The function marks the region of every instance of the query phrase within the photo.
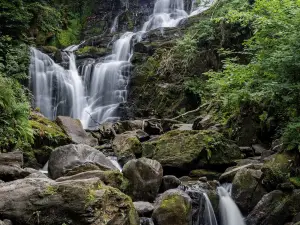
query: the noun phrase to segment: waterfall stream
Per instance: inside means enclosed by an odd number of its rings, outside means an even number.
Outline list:
[[[130,77],[130,73],[132,50],[133,43],[141,40],[144,33],[157,28],[176,27],[180,21],[188,17],[202,12],[207,9],[213,4],[213,0],[206,0],[201,4],[193,0],[193,8],[189,15],[184,9],[184,0],[156,0],[153,13],[144,24],[140,32],[135,33],[131,32],[127,32],[113,43],[113,47],[112,54],[107,56],[100,62],[96,60],[87,60],[82,67],[80,76],[76,65],[76,61],[74,52],[78,49],[80,45],[73,45],[65,49],[64,51],[69,61],[69,69],[67,70],[55,63],[50,57],[34,48],[31,48],[30,81],[30,87],[34,96],[35,105],[47,118],[54,119],[59,115],[69,116],[81,120],[84,128],[92,129],[98,126],[99,124],[109,120],[117,120],[119,117],[117,110],[120,104],[127,101],[127,87]],[[119,16],[117,16],[110,31],[113,32],[117,29]],[[124,5],[128,6],[128,1],[124,1]]]

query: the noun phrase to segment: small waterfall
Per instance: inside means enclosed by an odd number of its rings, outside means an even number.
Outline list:
[[[119,17],[121,14],[118,14],[114,19],[112,26],[110,30],[110,33],[114,33],[117,32],[118,29]]]
[[[110,156],[106,157],[111,161],[114,166],[119,169],[120,172],[122,172],[122,168],[120,164],[118,162],[117,157]]]
[[[241,213],[237,206],[230,196],[227,190],[223,187],[218,187],[217,189],[220,197],[220,202],[219,204],[221,216],[222,225],[245,225],[245,223]]]
[[[48,165],[49,161],[47,161],[43,168],[39,170],[41,172],[45,174],[48,174]]]
[[[192,5],[192,7],[191,12],[189,16],[193,16],[201,13],[205,11],[211,7],[211,6],[214,2],[214,0],[203,0],[199,2],[198,0],[193,0]]]
[[[205,201],[204,218],[204,224],[207,225],[218,225],[217,222],[215,214],[211,203],[209,198],[206,193],[203,193],[203,194]],[[196,224],[199,225],[201,224],[200,221]]]

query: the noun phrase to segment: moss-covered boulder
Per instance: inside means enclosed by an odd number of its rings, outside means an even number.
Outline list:
[[[98,178],[79,180],[72,180],[61,182],[56,182],[50,179],[33,178],[29,179],[24,179],[2,184],[0,184],[0,197],[1,201],[0,208],[0,214],[1,218],[6,218],[12,220],[13,224],[36,225],[40,224],[51,225],[71,224],[78,225],[102,225],[106,224],[123,225],[139,225],[139,219],[130,197],[124,194],[117,189],[103,184]]]
[[[191,198],[185,193],[179,190],[172,189],[162,194],[157,201],[152,217],[153,220],[156,225],[190,225],[192,220],[192,209]]]
[[[192,170],[189,174],[189,176],[195,178],[206,177],[210,180],[218,179],[220,175],[220,173],[215,171],[202,169],[197,169],[199,170]]]
[[[270,159],[270,160],[263,165],[262,170],[263,174],[263,178],[262,182],[266,189],[269,191],[276,189],[276,188],[279,183],[283,183],[289,180],[289,175],[292,165],[293,161],[295,160],[295,156],[291,154],[285,153],[279,153],[275,155]]]
[[[149,142],[143,143],[143,156],[157,160],[162,164],[166,173],[173,173],[177,171],[189,171],[200,167],[205,168],[213,167],[214,168],[223,167],[235,164],[234,160],[241,158],[241,154],[238,146],[233,143],[218,132],[206,130],[198,131],[183,131],[173,130],[161,136],[157,139]]]
[[[139,156],[142,154],[142,146],[135,132],[126,132],[124,133],[116,136],[113,141],[112,146],[113,149],[121,165],[123,165],[129,161],[129,160],[137,158],[136,157],[136,155]]]
[[[250,212],[261,199],[267,192],[266,191],[260,182],[261,180],[262,173],[260,170],[256,170],[244,168],[237,172],[233,180],[232,187],[232,197],[242,212],[246,214]]]

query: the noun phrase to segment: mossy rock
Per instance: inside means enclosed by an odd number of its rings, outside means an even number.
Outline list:
[[[165,172],[168,172],[168,168],[170,168],[170,172],[176,172],[176,169],[182,171],[189,171],[198,168],[221,168],[235,164],[234,160],[241,158],[239,147],[218,132],[206,130],[198,131],[185,131],[173,130],[161,136],[156,140],[143,143],[143,156],[145,157],[154,159],[160,162],[163,166]]]
[[[59,51],[57,47],[53,46],[42,46],[41,48],[43,52],[48,53],[54,53],[54,54],[58,51]]]
[[[29,122],[33,129],[34,133],[34,142],[33,147],[37,149],[41,148],[43,146],[49,146],[54,147],[64,145],[72,142],[71,141],[70,139],[57,124],[51,121],[45,117],[38,113],[32,112],[30,116],[30,120]]]
[[[290,177],[289,180],[296,188],[300,188],[300,177]]]
[[[82,57],[82,55],[99,56],[105,56],[103,55],[107,54],[107,49],[105,48],[100,48],[92,46],[86,46],[82,48],[80,48],[77,52],[76,50],[76,54],[81,55]]]
[[[195,178],[206,177],[211,180],[217,179],[219,178],[221,174],[219,172],[208,170],[203,169],[199,169],[197,170],[192,170],[189,174],[189,176]]]
[[[262,170],[263,174],[263,178],[262,183],[268,191],[270,191],[276,189],[277,185],[280,183],[284,183],[288,181],[290,171],[292,163],[295,159],[295,157],[293,154],[285,153],[279,153],[275,155],[270,159],[270,160],[263,165]]]

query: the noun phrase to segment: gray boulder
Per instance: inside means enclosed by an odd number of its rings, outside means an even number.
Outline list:
[[[108,158],[106,158],[104,154],[89,146],[81,144],[77,145],[72,144],[70,145],[62,146],[57,148],[51,153],[49,161],[49,169],[48,167],[49,174],[52,179],[56,179],[62,176],[67,176],[72,175],[86,171],[99,169],[102,170],[118,170],[112,163]]]
[[[164,192],[170,189],[174,189],[178,187],[181,183],[181,181],[175,176],[171,175],[167,175],[163,177],[160,190],[162,192]]]
[[[92,225],[102,225],[104,220],[107,224],[122,225],[139,225],[139,220],[130,197],[116,189],[105,185],[97,178],[81,180],[76,180],[61,182],[56,182],[49,179],[28,179],[24,179],[2,184],[0,184],[0,216],[11,220],[14,224],[31,225],[36,225],[40,224],[49,225],[57,224]]]
[[[174,189],[167,191],[160,196],[157,200],[155,204],[155,208],[152,217],[154,224],[159,225],[190,225],[192,221],[192,203],[191,199],[187,194],[180,190]]]
[[[70,117],[60,116],[58,116],[56,120],[57,123],[71,139],[73,143],[78,144],[85,144],[91,146],[95,146],[98,144],[98,140],[94,138],[89,136],[87,132],[84,130],[80,121],[81,120],[74,119]]]
[[[151,203],[147,202],[144,202],[140,201],[138,202],[133,202],[135,208],[138,213],[139,216],[144,217],[151,217],[151,215],[154,209],[154,207]]]
[[[162,181],[163,174],[163,170],[161,164],[157,161],[145,158],[136,159],[132,160],[125,164],[123,171],[124,176],[129,180],[129,186],[130,194],[135,201],[153,201],[157,195]]]

